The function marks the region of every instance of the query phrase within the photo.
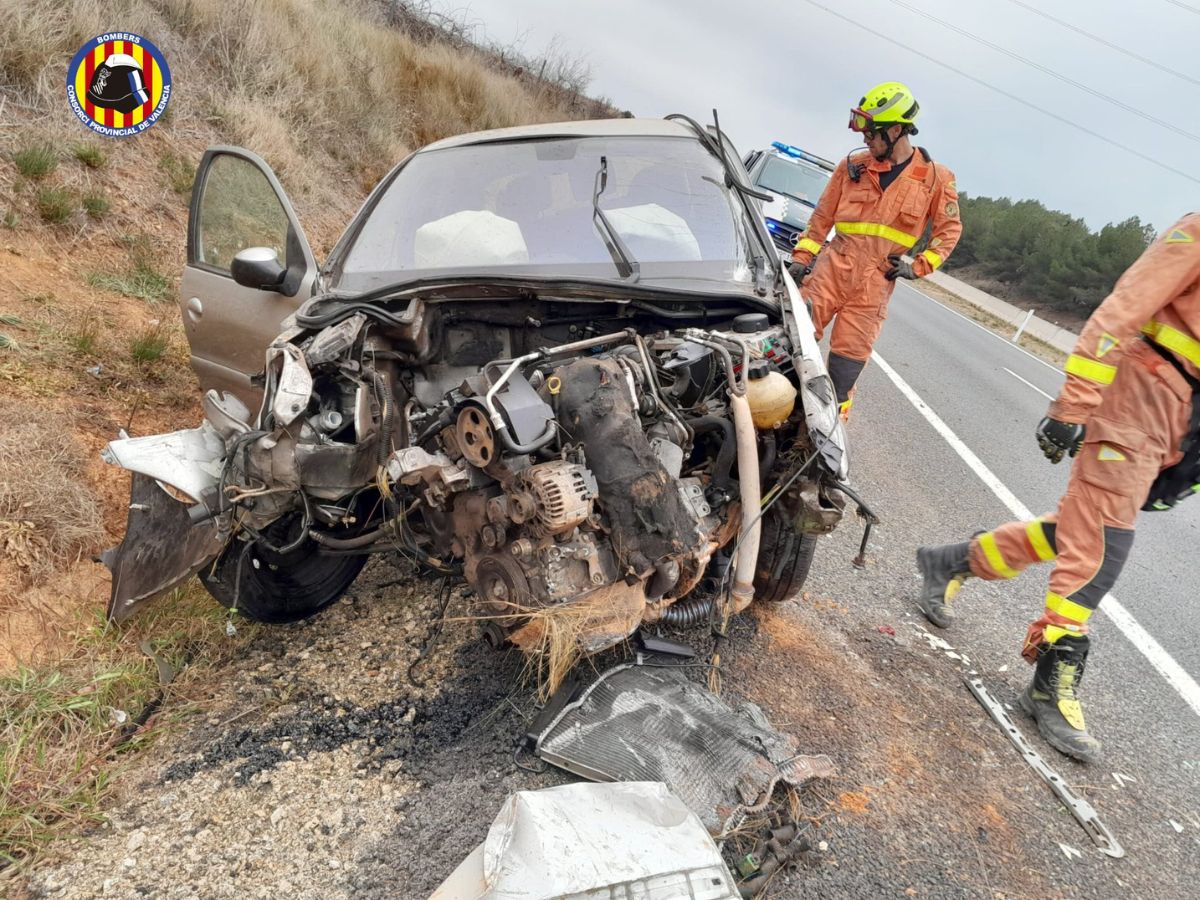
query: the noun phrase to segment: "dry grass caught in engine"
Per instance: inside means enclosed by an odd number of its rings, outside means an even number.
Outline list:
[[[596,589],[575,600],[539,608],[516,608],[512,617],[523,622],[510,637],[512,643],[526,653],[535,669],[540,696],[545,699],[552,695],[579,661],[590,652],[608,647],[625,639],[639,623],[645,607],[645,599],[641,586],[617,582]]]
[[[84,487],[86,461],[67,424],[61,420],[47,420],[42,409],[30,402],[0,401],[0,420],[5,423],[0,432],[0,571],[7,569],[13,575],[0,586],[0,603],[22,586],[49,575],[94,549],[103,535],[100,505]]]

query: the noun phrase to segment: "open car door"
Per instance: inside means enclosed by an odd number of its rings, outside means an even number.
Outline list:
[[[264,351],[280,330],[280,323],[311,296],[318,269],[309,244],[281,184],[267,163],[254,153],[239,147],[215,146],[206,150],[198,169],[191,198],[187,240],[187,263],[182,277],[180,303],[193,366],[203,390],[231,391],[252,410],[258,407],[262,393],[250,380],[264,368]]]

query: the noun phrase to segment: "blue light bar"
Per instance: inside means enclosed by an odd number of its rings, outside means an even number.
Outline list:
[[[835,167],[833,163],[799,148],[779,141],[772,141],[772,147],[784,154],[792,157],[810,162],[831,170]]]

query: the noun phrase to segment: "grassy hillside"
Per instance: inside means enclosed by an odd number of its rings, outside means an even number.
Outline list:
[[[5,4],[0,19],[0,297],[0,627],[0,885],[66,823],[92,818],[115,765],[114,743],[129,738],[124,710],[134,717],[149,697],[186,698],[205,682],[204,668],[235,650],[248,629],[226,638],[223,619],[192,587],[179,592],[151,620],[114,632],[98,618],[108,591],[106,572],[89,557],[117,540],[124,523],[128,479],[99,461],[98,450],[122,428],[141,434],[195,425],[199,408],[174,295],[183,261],[187,205],[196,162],[210,143],[241,144],[261,154],[278,172],[320,257],[327,251],[375,181],[410,150],[450,134],[525,123],[616,115],[610,105],[584,97],[582,69],[568,60],[533,62],[478,48],[412,3],[377,0],[77,0],[24,0]],[[74,120],[63,91],[67,64],[82,42],[116,27],[144,35],[164,51],[173,74],[173,94],[165,119],[137,137],[105,140]],[[162,662],[180,673],[168,687],[158,684]]]

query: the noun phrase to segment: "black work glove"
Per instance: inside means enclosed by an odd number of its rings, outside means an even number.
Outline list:
[[[811,273],[813,266],[812,262],[803,265],[797,262],[791,262],[788,266],[788,271],[791,276],[798,287],[802,284],[805,278]]]
[[[894,280],[898,278],[902,278],[913,280],[918,278],[913,269],[911,262],[907,261],[899,254],[891,254],[887,258],[892,267],[885,274],[886,280]]]
[[[1058,464],[1066,453],[1074,458],[1083,444],[1085,433],[1085,425],[1063,422],[1047,416],[1042,419],[1036,430],[1036,436],[1039,446],[1047,458],[1053,463]]]

